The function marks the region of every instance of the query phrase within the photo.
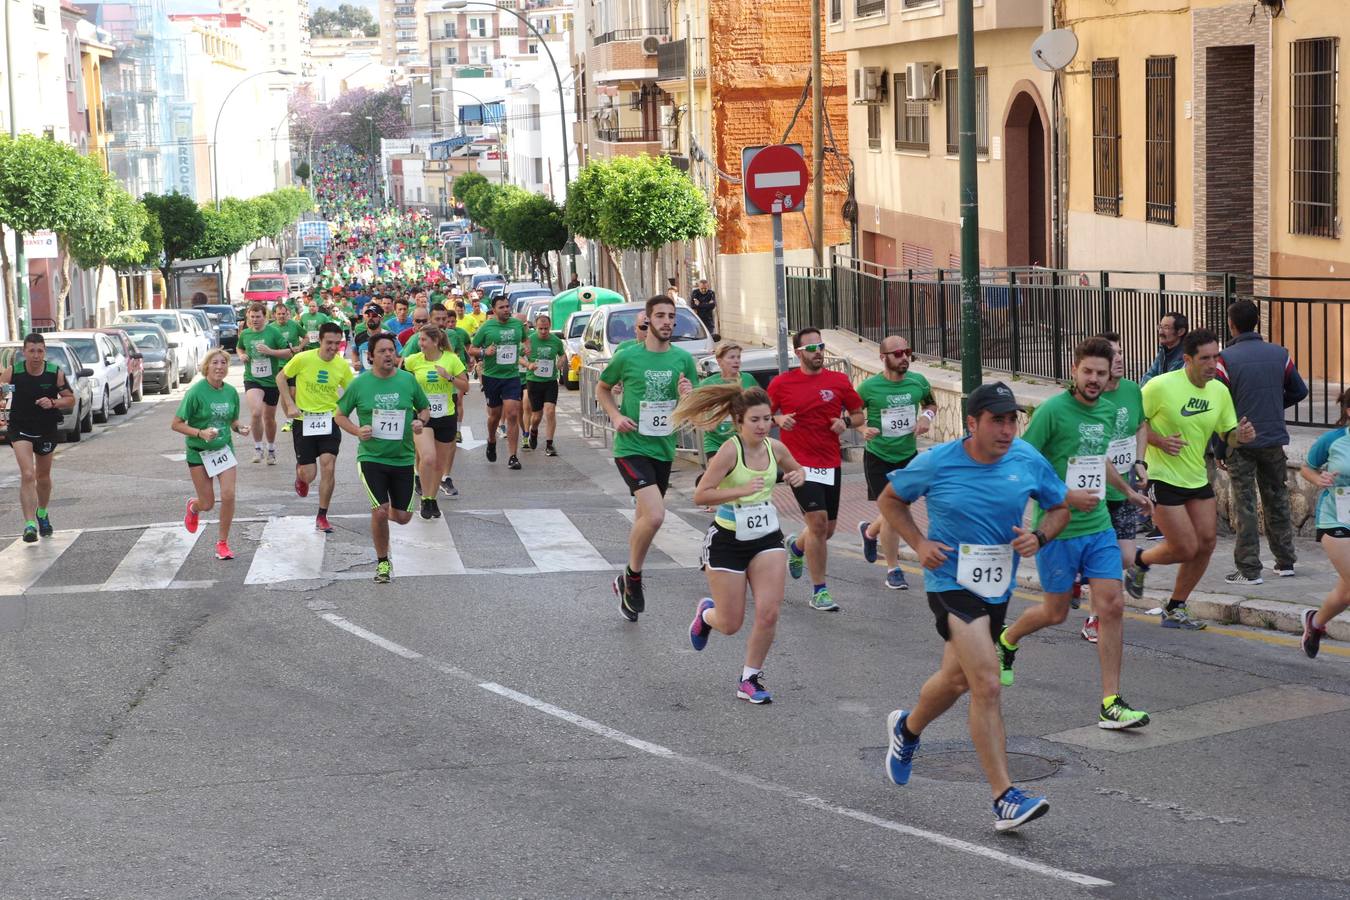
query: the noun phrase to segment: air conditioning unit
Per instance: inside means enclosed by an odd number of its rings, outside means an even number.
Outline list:
[[[642,43],[642,50],[645,55],[652,56],[656,55],[662,42],[659,36],[654,35],[650,35],[643,38]]]
[[[928,62],[919,63],[911,62],[906,65],[906,76],[905,80],[906,94],[906,99],[910,101],[931,101],[937,99],[936,86],[936,77],[939,71],[939,67],[936,63]]]
[[[861,97],[864,103],[873,104],[881,104],[885,102],[887,94],[887,80],[885,71],[879,67],[867,67],[863,69]]]

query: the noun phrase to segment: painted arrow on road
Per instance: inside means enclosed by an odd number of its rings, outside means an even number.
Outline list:
[[[483,440],[477,440],[473,438],[473,434],[471,428],[463,425],[460,429],[462,440],[458,446],[460,450],[473,450],[485,446],[487,442]]]

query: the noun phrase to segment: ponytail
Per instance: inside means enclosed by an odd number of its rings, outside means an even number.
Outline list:
[[[760,405],[772,405],[767,393],[760,386],[746,389],[734,384],[714,384],[695,389],[680,401],[673,415],[673,422],[677,425],[690,424],[704,430],[712,430],[729,416],[736,422],[741,421],[749,408]]]

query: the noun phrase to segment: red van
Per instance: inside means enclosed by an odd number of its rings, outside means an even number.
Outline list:
[[[243,293],[243,299],[249,303],[257,301],[272,303],[285,300],[288,295],[288,285],[286,276],[279,272],[266,272],[249,275]]]

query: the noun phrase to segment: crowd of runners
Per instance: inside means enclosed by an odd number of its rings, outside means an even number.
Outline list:
[[[762,387],[740,369],[741,347],[725,342],[716,350],[717,372],[701,379],[694,357],[672,342],[677,301],[663,294],[646,301],[637,338],[618,349],[600,372],[595,398],[612,425],[614,463],[635,504],[625,569],[612,582],[622,617],[635,624],[647,609],[643,565],[666,516],[665,502],[681,428],[701,431],[706,460],[692,499],[713,513],[701,549],[709,595],[698,599],[688,635],[695,651],[744,627],[750,595],[755,607],[735,695],[755,705],[772,701],[763,674],[789,581],[809,576],[809,607],[831,613],[842,607],[830,590],[828,542],[836,532],[843,483],[842,434],[857,429],[866,440],[862,473],[878,514],[856,526],[865,560],[885,562],[884,589],[907,591],[900,542],[917,556],[943,651],[939,668],[920,688],[913,704],[888,715],[886,774],[897,786],[908,783],[924,729],[968,693],[971,737],[992,790],[996,828],[1011,830],[1047,812],[1047,800],[1016,788],[1009,779],[1000,696],[1014,681],[1014,666],[1036,665],[1032,636],[1089,603],[1082,635],[1097,646],[1101,684],[1094,704],[1101,729],[1146,728],[1151,716],[1128,703],[1122,693],[1124,593],[1140,598],[1154,565],[1178,567],[1159,624],[1184,631],[1204,628],[1185,606],[1215,547],[1217,509],[1205,453],[1215,445],[1236,451],[1258,440],[1257,424],[1237,414],[1217,335],[1202,329],[1184,332],[1143,386],[1124,378],[1120,336],[1101,333],[1074,348],[1071,387],[1040,405],[1029,418],[1005,383],[985,383],[967,398],[963,437],[919,450],[939,411],[930,383],[911,367],[913,352],[903,337],[887,336],[880,344],[880,373],[857,385],[826,366],[822,332],[806,327],[792,337],[798,365]],[[520,452],[539,449],[555,457],[555,412],[563,349],[546,314],[530,324],[514,319],[504,297],[488,306],[458,283],[426,215],[376,209],[352,160],[335,155],[317,184],[333,237],[320,278],[304,299],[249,307],[235,354],[244,374],[242,394],[227,381],[233,359],[224,349],[210,352],[171,420],[183,440],[192,487],[183,522],[194,533],[206,511],[218,511],[216,557],[227,560],[240,464],[278,465],[277,432],[291,432],[297,496],[307,497],[317,481],[315,529],[326,533],[343,444],[354,440],[358,476],[370,503],[375,583],[391,581],[390,525],[442,516],[438,500],[458,495],[452,476],[467,397],[481,393],[487,410],[486,461],[495,464],[504,437],[507,470],[521,470]],[[0,380],[9,404],[9,439],[20,468],[25,542],[50,536],[51,459],[56,422],[73,401],[72,391],[36,333]],[[1316,503],[1317,537],[1341,578],[1320,609],[1306,613],[1303,649],[1314,657],[1327,622],[1350,603],[1350,390],[1340,396],[1341,422],[1314,444],[1301,475],[1321,490]],[[1034,558],[1044,597],[1010,622],[1006,616],[1020,558]],[[773,492],[782,481],[801,512],[802,528],[784,536]],[[1236,331],[1249,317],[1239,302],[1229,314]],[[922,498],[928,526],[921,528],[912,508]],[[1135,544],[1152,527],[1161,541]],[[234,435],[253,442],[236,456]],[[1292,557],[1276,572],[1293,574]]]

